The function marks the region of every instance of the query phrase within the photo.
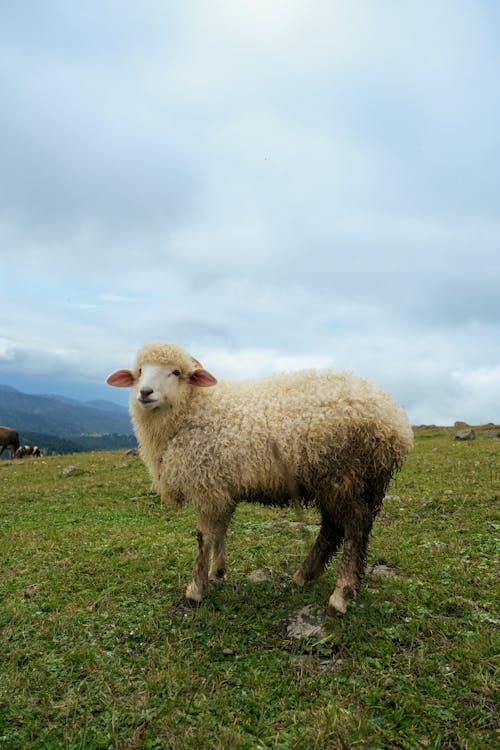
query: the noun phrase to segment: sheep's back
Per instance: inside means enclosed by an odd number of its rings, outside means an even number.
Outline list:
[[[198,490],[213,491],[215,484],[235,495],[256,492],[278,495],[289,489],[290,479],[311,487],[323,476],[332,475],[340,476],[347,471],[360,475],[374,470],[376,465],[385,466],[389,473],[400,466],[412,443],[412,435],[405,414],[395,401],[381,389],[350,373],[303,371],[287,375],[279,375],[261,380],[236,383],[220,382],[209,394],[205,390],[193,403],[188,425],[171,444],[172,464],[180,471],[179,458],[185,455],[182,484],[199,484]]]

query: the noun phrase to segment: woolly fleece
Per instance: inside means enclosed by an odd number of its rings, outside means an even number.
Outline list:
[[[413,442],[412,430],[402,409],[386,392],[363,379],[347,372],[309,370],[277,375],[255,381],[233,382],[221,381],[212,388],[198,388],[189,382],[189,376],[201,365],[175,344],[152,344],[141,347],[137,355],[134,373],[145,363],[176,365],[183,374],[176,405],[145,413],[136,402],[136,387],[131,390],[131,413],[140,446],[141,455],[163,500],[174,508],[189,502],[201,513],[216,514],[237,499],[255,499],[285,503],[290,493],[290,475],[297,482],[305,499],[313,501],[326,480],[331,493],[345,492],[347,479],[352,485],[349,495],[357,492],[362,484],[380,470],[389,476],[400,467]]]

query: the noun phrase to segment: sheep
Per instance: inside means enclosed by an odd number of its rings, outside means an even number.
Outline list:
[[[400,468],[413,443],[413,434],[404,411],[387,393],[363,379],[347,372],[305,370],[246,382],[218,381],[195,359],[175,344],[157,343],[141,346],[132,369],[114,371],[105,382],[116,387],[131,387],[130,410],[142,457],[161,500],[174,509],[190,503],[196,512],[198,549],[192,579],[185,591],[185,601],[192,606],[200,605],[210,580],[223,583],[226,575],[225,536],[238,501],[262,502],[282,506],[293,504],[296,499],[316,507],[322,520],[317,540],[292,578],[298,587],[318,577],[343,543],[343,549],[335,588],[328,601],[328,615],[345,615],[349,601],[356,596],[365,567],[368,537],[392,476]]]
[[[8,448],[13,456],[20,446],[19,439],[19,435],[17,431],[12,428],[1,426],[0,429],[0,457],[4,450]]]

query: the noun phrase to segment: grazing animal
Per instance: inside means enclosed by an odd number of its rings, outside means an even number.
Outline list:
[[[19,447],[15,453],[15,458],[21,458],[29,456],[37,457],[41,457],[41,452],[38,446],[29,445],[25,445]]]
[[[8,427],[0,426],[0,456],[6,448],[10,451],[13,456],[19,447],[19,435],[17,431],[13,429]]]
[[[256,381],[218,382],[198,361],[174,344],[147,344],[138,351],[133,368],[112,373],[106,383],[118,387],[131,387],[130,409],[143,460],[163,501],[174,509],[188,503],[195,507],[199,548],[192,579],[186,590],[186,600],[192,605],[200,604],[210,579],[222,582],[226,574],[225,536],[238,501],[254,501],[285,506],[297,501],[317,507],[321,518],[321,528],[314,545],[293,578],[299,586],[318,577],[342,543],[343,551],[337,581],[328,603],[328,614],[345,614],[349,600],[355,597],[365,566],[369,534],[393,473],[400,469],[414,442],[411,428],[401,407],[383,390],[350,373],[311,370],[273,376]]]

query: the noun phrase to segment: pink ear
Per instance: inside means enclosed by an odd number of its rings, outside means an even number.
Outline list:
[[[208,387],[213,386],[217,384],[217,379],[213,376],[206,370],[201,368],[194,371],[190,377],[190,382],[194,385],[201,387]]]
[[[131,387],[134,383],[134,378],[133,373],[129,370],[119,370],[107,376],[106,383],[112,386],[117,387]]]

